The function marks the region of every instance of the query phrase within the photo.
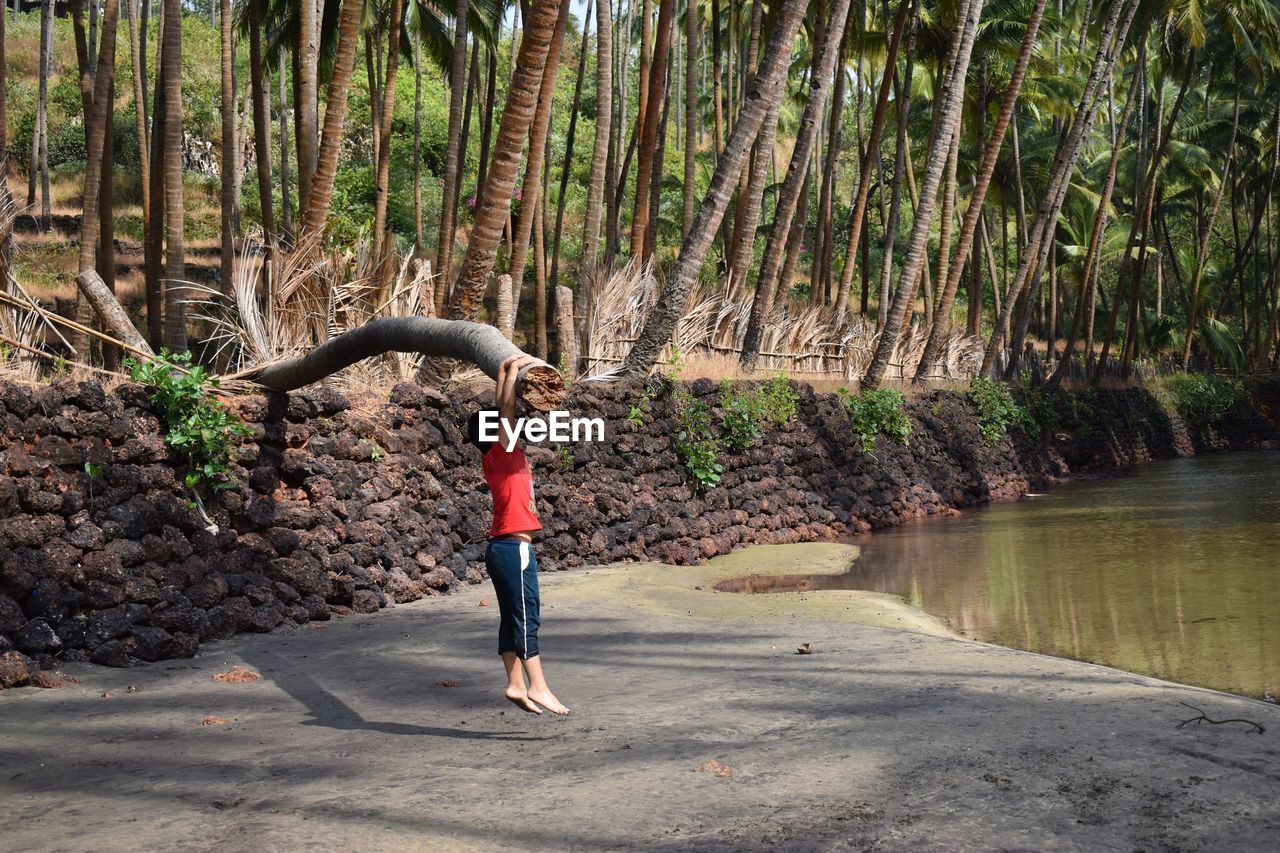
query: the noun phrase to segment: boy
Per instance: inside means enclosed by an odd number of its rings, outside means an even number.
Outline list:
[[[467,440],[483,453],[483,469],[493,497],[493,521],[485,559],[500,608],[499,649],[507,674],[506,698],[526,712],[541,714],[543,708],[560,715],[568,715],[570,710],[558,701],[548,687],[542,671],[537,640],[540,617],[537,565],[532,546],[532,535],[542,528],[536,510],[530,467],[522,451],[512,442],[515,419],[517,378],[522,368],[539,360],[527,355],[515,355],[505,360],[499,368],[495,392],[496,410],[480,410],[471,415],[467,423]],[[497,442],[481,440],[481,418],[490,424],[495,414],[500,423]],[[492,426],[486,425],[485,433],[492,436]]]

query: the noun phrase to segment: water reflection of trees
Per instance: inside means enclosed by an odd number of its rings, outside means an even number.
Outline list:
[[[851,573],[834,584],[897,593],[973,638],[1051,654],[1105,663],[1166,678],[1257,695],[1280,684],[1280,661],[1274,632],[1265,621],[1280,608],[1280,578],[1274,558],[1280,550],[1280,516],[1275,486],[1280,469],[1278,455],[1250,454],[1182,461],[1143,470],[1138,477],[1068,486],[1042,498],[878,533],[863,542],[863,555]]]

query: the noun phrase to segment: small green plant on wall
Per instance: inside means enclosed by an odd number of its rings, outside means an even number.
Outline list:
[[[732,380],[726,377],[721,383],[720,394],[721,407],[724,411],[723,422],[723,438],[725,446],[731,453],[743,454],[759,439],[765,414],[763,396],[760,391],[746,391],[734,388]]]
[[[980,430],[986,442],[993,446],[999,444],[1011,427],[1017,426],[1030,435],[1039,435],[1040,428],[1034,417],[1025,409],[1016,404],[1007,385],[1001,382],[976,376],[972,381],[968,396],[978,412]]]
[[[151,389],[151,402],[160,409],[165,420],[165,442],[186,461],[185,485],[192,491],[195,506],[203,510],[200,500],[200,490],[221,491],[235,484],[228,471],[241,444],[251,433],[250,428],[228,411],[223,404],[208,393],[219,384],[203,367],[191,365],[190,353],[175,354],[163,349],[155,360],[144,362],[128,359],[125,363],[132,379]]]
[[[699,488],[715,486],[721,481],[724,469],[720,456],[720,443],[712,429],[712,417],[710,407],[682,389],[675,395],[677,427],[675,448],[680,461]]]
[[[842,387],[838,392],[843,399],[853,430],[860,437],[864,451],[872,452],[877,435],[884,435],[899,445],[907,445],[914,427],[904,409],[905,395],[894,389],[878,389],[856,394]]]
[[[798,409],[798,394],[791,386],[785,373],[779,373],[764,384],[758,392],[761,410],[765,418],[775,425],[783,425],[791,422],[796,417]]]

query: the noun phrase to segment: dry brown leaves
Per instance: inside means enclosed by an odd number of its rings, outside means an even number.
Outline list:
[[[208,715],[201,720],[200,725],[203,727],[227,725],[229,721],[224,718],[216,715]]]
[[[694,771],[698,773],[709,773],[720,779],[731,779],[733,774],[730,768],[714,759],[709,759]]]
[[[237,665],[232,667],[226,672],[214,674],[211,679],[218,682],[227,683],[251,683],[259,681],[262,678],[260,674],[241,666]]]

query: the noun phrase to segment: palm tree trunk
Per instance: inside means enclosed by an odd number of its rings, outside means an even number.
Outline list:
[[[289,106],[287,100],[285,77],[286,79],[286,49],[282,43],[279,49],[277,63],[277,78],[280,154],[280,175],[282,204],[281,209],[281,242],[286,244],[293,240],[293,220],[290,184],[288,144],[289,132],[288,118]]]
[[[165,195],[164,191],[163,144],[152,144],[149,153],[149,167],[152,178],[150,186],[150,219],[147,226],[144,248],[148,333],[151,345],[157,349],[164,343],[164,314],[166,302],[164,293],[163,270],[164,214]],[[164,127],[166,114],[164,76],[164,52],[162,49],[156,60],[153,117],[151,132],[152,142],[165,139]]]
[[[391,135],[393,121],[400,39],[403,17],[403,0],[391,0],[387,31],[388,44],[385,66],[385,81],[382,92],[381,123],[378,129],[379,142],[377,158],[374,235],[374,258],[381,263],[387,253],[388,237],[386,221],[389,196],[389,182]],[[460,51],[465,56],[465,38]]]
[[[712,77],[714,116],[715,156],[718,161],[724,146],[724,122],[722,80],[723,73],[720,23],[721,19],[719,0],[711,0],[712,57],[713,61]]]
[[[32,167],[29,176],[28,206],[34,205],[36,200],[36,175],[40,178],[41,222],[41,231],[48,231],[51,226],[51,210],[48,157],[48,82],[52,66],[53,22],[54,0],[47,0],[41,6],[40,57],[37,110],[37,127],[33,142]]]
[[[767,53],[720,159],[713,175],[709,189],[700,206],[692,229],[683,242],[679,256],[666,280],[662,293],[648,316],[636,343],[620,368],[623,375],[635,377],[646,375],[670,339],[691,287],[703,265],[708,251],[725,213],[738,177],[765,118],[765,113],[782,94],[782,88],[791,54],[791,48],[807,5],[806,0],[784,0],[774,27],[773,42],[781,48]]]
[[[418,353],[429,357],[452,358],[471,362],[491,378],[496,378],[499,368],[508,357],[522,354],[495,326],[420,317],[386,317],[377,319],[330,339],[306,354],[268,365],[249,378],[259,385],[280,392],[291,391],[321,380],[364,359],[388,352]],[[559,371],[543,363],[531,365],[521,370],[517,382],[517,394],[539,411],[549,411],[564,406],[565,386]]]
[[[298,65],[295,77],[297,87],[295,108],[297,112],[296,128],[297,134],[299,201],[300,220],[304,218],[311,205],[311,187],[317,170],[318,96],[319,15],[318,6],[324,0],[299,0],[299,32]],[[344,0],[344,5],[352,0]]]
[[[684,108],[685,112],[682,214],[682,234],[687,235],[692,225],[695,206],[696,153],[698,136],[697,83],[696,77],[700,52],[700,40],[698,14],[696,0],[688,0],[685,17],[685,49]]]
[[[144,232],[150,219],[150,179],[149,140],[146,111],[145,70],[141,63],[142,55],[139,36],[139,27],[135,6],[136,0],[124,0],[124,11],[129,31],[131,67],[136,130],[138,143],[141,205]]]
[[[981,371],[984,376],[991,372],[997,350],[1003,342],[1014,308],[1030,280],[1033,264],[1038,265],[1042,245],[1052,242],[1045,239],[1051,222],[1055,222],[1068,180],[1081,151],[1084,138],[1091,126],[1101,94],[1101,84],[1113,68],[1139,4],[1136,0],[1113,0],[1111,10],[1100,34],[1098,49],[1080,101],[1070,127],[1059,146],[1050,169],[1048,186],[1038,208],[1036,220],[1031,230],[991,338],[985,351]],[[1122,25],[1118,22],[1123,11],[1125,20]]]
[[[583,249],[579,272],[578,295],[580,299],[584,297],[591,278],[595,273],[599,243],[601,211],[604,201],[609,156],[609,144],[613,132],[612,73],[612,24],[609,0],[597,0],[596,10],[597,26],[596,49],[596,125],[589,185],[583,227]]]
[[[264,238],[268,247],[273,246],[277,238],[274,218],[272,188],[270,134],[269,92],[262,46],[263,0],[249,0],[250,66],[250,78],[254,133],[254,149]]]
[[[893,261],[900,218],[902,186],[908,168],[907,151],[910,142],[907,135],[907,125],[909,120],[911,79],[914,66],[915,46],[918,18],[914,9],[909,27],[906,55],[906,85],[900,85],[896,68],[893,69],[896,135],[894,172],[890,188],[889,214],[883,238],[883,251],[876,324],[881,331],[882,337],[893,337],[886,328],[891,298],[891,289]],[[945,142],[944,155],[949,161],[950,144],[950,138]]]
[[[1112,195],[1117,177],[1122,141],[1113,134],[1112,150],[1107,173],[1100,196],[1099,205],[1092,227],[1088,246],[1082,268],[1071,329],[1063,354],[1049,384],[1055,387],[1065,378],[1083,322],[1089,316],[1094,296],[1092,285],[1095,280],[1095,269],[1100,252]],[[1139,86],[1131,85],[1117,126],[1121,129],[1127,127],[1135,102]]]
[[[650,215],[650,186],[653,174],[655,153],[658,143],[658,131],[666,98],[668,57],[674,20],[676,0],[660,0],[656,38],[645,92],[642,131],[639,144],[635,189],[635,202],[631,230],[631,253],[642,261],[647,260],[649,253],[646,237]]]
[[[818,207],[817,220],[822,249],[817,260],[817,276],[810,289],[816,288],[823,296],[823,302],[829,304],[836,301],[832,293],[833,223],[833,211],[835,192],[836,170],[841,143],[846,71],[849,43],[854,29],[852,20],[846,13],[846,22],[835,67],[834,84],[831,100],[827,147]]]
[[[883,381],[893,354],[897,348],[899,334],[908,305],[914,300],[921,267],[924,262],[936,198],[948,157],[952,137],[959,132],[966,78],[973,44],[985,0],[966,0],[962,7],[964,13],[957,25],[958,50],[953,73],[948,76],[938,132],[925,163],[920,199],[899,280],[899,285],[881,332],[877,347],[862,383],[864,389],[878,388]]]
[[[325,227],[336,175],[356,51],[362,7],[360,0],[342,0],[337,46],[332,73],[327,93],[323,136],[316,159],[316,166],[310,188],[306,212],[302,217],[301,232],[305,234],[320,234]]]
[[[760,348],[764,323],[775,303],[786,295],[777,286],[785,245],[790,243],[789,236],[797,226],[795,214],[800,199],[807,194],[807,165],[815,147],[833,73],[843,74],[843,70],[835,71],[837,56],[843,56],[845,26],[851,0],[835,0],[831,18],[817,58],[808,100],[802,114],[790,163],[779,193],[773,225],[766,243],[741,355],[742,364],[749,369],[753,367]],[[803,216],[798,224],[803,234]]]
[[[165,109],[163,152],[165,211],[165,343],[173,353],[187,350],[185,271],[185,215],[182,158],[181,23],[182,0],[164,0],[161,49],[164,73]]]
[[[107,96],[104,120],[103,163],[98,200],[99,216],[99,233],[96,269],[105,287],[113,295],[116,289],[114,239],[114,113],[115,83],[113,70]],[[102,343],[102,362],[105,369],[115,371],[119,366],[119,349],[113,345]]]
[[[906,26],[906,16],[912,5],[912,0],[901,0],[889,40],[885,62],[885,69],[873,114],[872,121],[858,180],[858,189],[850,222],[849,239],[840,280],[840,294],[847,294],[851,284],[869,196],[872,167],[879,161],[878,154],[883,126],[889,100],[889,95],[901,37]],[[837,316],[843,316],[847,295],[837,300]]]
[[[561,58],[561,50],[568,17],[567,3],[561,8],[551,38],[549,51],[545,62],[537,107],[529,135],[529,154],[522,186],[522,213],[517,228],[511,256],[511,270],[513,277],[513,307],[518,313],[525,269],[534,223],[534,213],[542,198],[542,176],[554,102],[554,89]]]
[[[1182,359],[1182,368],[1185,372],[1189,366],[1197,313],[1200,290],[1203,274],[1208,262],[1210,238],[1224,197],[1233,162],[1236,137],[1239,129],[1241,88],[1240,79],[1240,70],[1237,66],[1232,129],[1222,174],[1211,212],[1207,224],[1202,233],[1188,306],[1188,315]]]
[[[732,243],[727,247],[728,268],[737,292],[745,282],[750,270],[742,269],[744,262],[749,266],[751,255],[750,249],[744,248],[744,242],[753,246],[759,211],[757,204],[755,222],[750,221],[749,205],[753,192],[753,185],[759,186],[764,180],[763,176],[755,177],[756,162],[763,162],[764,154],[760,150],[764,143],[772,148],[774,131],[770,127],[776,128],[778,110],[767,113],[761,135],[757,138],[756,151],[745,166],[738,182],[738,189],[733,217]],[[744,92],[748,87],[757,67],[763,14],[763,2],[752,0],[752,13],[745,55],[741,63]],[[826,0],[818,0],[819,5],[815,11],[815,22],[820,28]],[[731,11],[731,33],[735,32],[733,25],[738,21],[736,11]],[[737,47],[737,37],[731,37],[732,47]],[[733,81],[737,79],[731,68],[730,75]]]
[[[518,57],[501,119],[492,162],[475,206],[474,222],[462,270],[455,288],[450,313],[456,319],[468,319],[477,316],[494,262],[503,226],[509,213],[516,175],[534,117],[551,43],[560,17],[561,0],[530,0]]]
[[[469,8],[469,0],[458,0],[455,13],[454,48],[450,70],[449,131],[447,144],[437,242],[436,269],[443,282],[449,282],[455,227],[453,213],[456,209],[456,199],[460,177],[462,158],[465,154],[460,150],[459,141],[464,97],[467,31]],[[445,287],[439,287],[437,301],[443,298]]]
[[[78,268],[80,272],[95,269],[98,261],[97,252],[101,235],[101,208],[100,203],[104,172],[110,177],[111,154],[106,148],[106,127],[109,119],[115,59],[116,30],[118,7],[116,0],[107,0],[103,12],[104,36],[102,46],[97,57],[100,64],[89,112],[85,114],[86,137],[85,181]],[[88,311],[88,301],[77,298],[77,317],[83,323],[87,318],[78,315]],[[77,349],[87,350],[87,338],[79,336],[72,342]],[[87,358],[87,351],[82,356]]]
[[[579,59],[570,121],[566,139],[566,147],[559,185],[554,229],[550,280],[553,288],[559,284],[559,265],[561,236],[569,176],[573,159],[574,144],[588,50],[589,27],[592,0],[588,0],[588,6],[584,17]]]
[[[231,0],[220,0],[219,9],[220,22],[221,76],[220,122],[221,126],[220,171],[221,239],[220,254],[220,289],[224,295],[231,293],[234,265],[234,215],[236,156],[236,103],[233,80],[234,54],[232,39]],[[268,215],[270,196],[267,195],[268,206],[264,213],[264,223]],[[254,13],[258,10],[257,0],[252,0]],[[271,186],[268,180],[266,185],[268,194]],[[260,171],[259,182],[263,184]],[[255,78],[255,97],[257,87]]]
[[[421,35],[415,32],[412,36],[413,40],[414,94],[413,155],[413,188],[415,233],[414,256],[421,257],[424,253],[424,236],[421,155],[422,85]],[[438,293],[443,287],[436,287]]]
[[[1035,40],[1045,7],[1045,0],[1036,0],[1021,46],[995,125],[979,162],[968,208],[962,223],[955,254],[956,261],[947,271],[946,279],[939,276],[940,291],[933,314],[933,325],[914,378],[917,383],[923,382],[937,357],[948,329],[951,309],[963,271],[963,259],[968,255],[974,242],[986,195],[990,185],[1005,135],[1013,118],[1017,100],[1035,44]],[[981,283],[977,262],[972,262],[971,274],[975,283]]]

